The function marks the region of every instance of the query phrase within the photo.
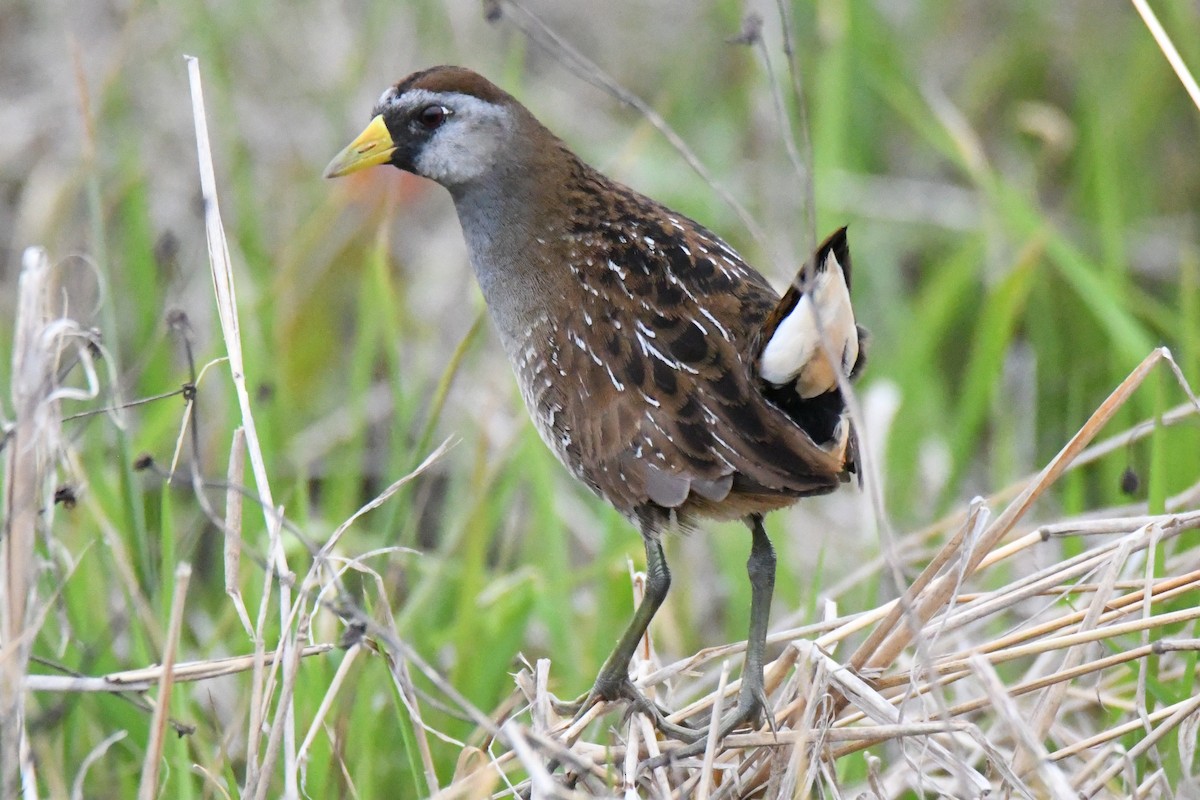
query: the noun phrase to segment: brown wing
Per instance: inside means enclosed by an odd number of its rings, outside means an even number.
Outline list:
[[[554,430],[542,430],[547,441],[555,441],[565,462],[578,464],[577,475],[626,514],[657,525],[673,516],[685,520],[692,515],[734,516],[784,505],[803,495],[829,491],[845,478],[844,456],[818,447],[803,429],[762,395],[750,370],[752,340],[779,298],[766,282],[723,243],[700,226],[630,192],[624,200],[641,205],[636,213],[618,213],[623,231],[606,243],[610,263],[577,273],[584,289],[570,313],[550,324],[555,367],[572,380],[560,381],[561,391],[547,388],[542,401],[554,407],[553,415],[535,413],[535,418],[553,416]],[[653,220],[631,237],[629,219]],[[613,233],[602,226],[589,234],[601,238]]]

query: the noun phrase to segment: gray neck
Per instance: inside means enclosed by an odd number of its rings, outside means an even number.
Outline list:
[[[514,358],[532,332],[554,317],[549,303],[557,305],[572,286],[567,253],[550,244],[563,238],[561,209],[549,208],[548,198],[541,196],[531,175],[541,175],[540,171],[527,169],[492,176],[451,190],[472,264],[489,310],[510,358]]]

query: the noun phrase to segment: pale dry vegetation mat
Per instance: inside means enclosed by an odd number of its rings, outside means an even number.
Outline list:
[[[125,735],[119,731],[97,745],[76,776],[39,776],[24,724],[29,693],[116,691],[134,695],[153,714],[139,786],[143,797],[157,796],[168,731],[185,732],[168,712],[179,684],[248,672],[252,694],[248,717],[236,720],[246,767],[241,797],[303,796],[306,756],[355,661],[376,653],[385,658],[412,727],[404,736],[414,744],[429,794],[440,798],[645,796],[657,798],[898,797],[915,792],[954,797],[1200,797],[1195,769],[1200,699],[1194,688],[1200,640],[1194,637],[1200,612],[1200,483],[1163,501],[1160,514],[1138,507],[1097,509],[1079,517],[1053,518],[1037,502],[1067,474],[1147,437],[1169,437],[1179,424],[1194,424],[1200,405],[1166,348],[1151,351],[1041,471],[922,531],[893,536],[879,513],[883,555],[864,563],[854,580],[907,587],[898,598],[868,610],[839,607],[833,586],[820,623],[773,632],[768,639],[776,658],[765,668],[772,718],[757,731],[709,741],[703,756],[649,769],[644,764],[679,746],[658,737],[648,716],[598,707],[577,722],[557,716],[548,686],[554,664],[542,659],[519,673],[511,699],[498,710],[478,710],[410,647],[387,613],[388,600],[364,553],[348,559],[337,549],[341,536],[358,516],[384,503],[443,452],[445,445],[301,556],[285,542],[304,537],[273,501],[242,359],[234,270],[222,228],[196,61],[191,76],[210,261],[226,356],[199,369],[195,382],[229,371],[242,422],[233,434],[224,508],[203,508],[223,536],[227,594],[254,648],[227,658],[188,663],[177,661],[177,645],[186,614],[189,567],[177,568],[171,617],[163,623],[148,607],[129,610],[162,649],[164,663],[116,675],[42,675],[31,661],[32,643],[56,612],[57,592],[86,553],[65,552],[54,540],[62,475],[87,483],[63,426],[63,401],[97,399],[105,360],[95,333],[78,323],[55,289],[54,268],[40,249],[26,251],[20,283],[8,418],[4,423],[4,527],[0,565],[0,797],[48,780],[79,797],[88,766]],[[638,686],[669,710],[672,721],[704,725],[732,701],[744,643],[706,649],[681,661],[663,664],[648,640],[636,660]],[[292,702],[302,660],[337,646],[348,651],[314,718],[298,719]],[[1160,379],[1181,401],[1158,417],[1122,432],[1105,428],[1134,392]],[[131,559],[99,508],[84,496],[118,572],[113,579],[133,584]],[[460,742],[424,722],[422,712],[435,707],[474,721],[476,734]],[[340,583],[347,570],[365,574],[378,589],[373,615],[352,602]],[[448,781],[439,779],[432,754],[434,739],[460,749],[458,768]],[[243,544],[241,533],[244,508],[264,514],[269,542]],[[347,631],[339,643],[317,640],[317,618],[333,613]],[[247,559],[264,582],[258,608],[243,603]],[[837,777],[848,759],[866,760],[866,780],[849,786]],[[184,447],[193,396],[183,393],[188,403],[179,438]],[[200,477],[193,474],[198,502],[206,504]],[[114,429],[123,425],[120,408],[109,411]],[[245,492],[247,461],[256,489]],[[418,691],[412,672],[434,689]]]

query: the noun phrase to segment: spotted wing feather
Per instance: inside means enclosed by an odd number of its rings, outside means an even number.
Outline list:
[[[654,526],[698,516],[734,517],[791,504],[796,497],[830,491],[847,476],[846,452],[822,448],[805,429],[765,396],[753,371],[753,350],[760,329],[780,300],[771,287],[730,248],[699,225],[615,184],[613,191],[587,194],[614,202],[608,209],[585,209],[573,223],[572,236],[591,252],[598,246],[607,254],[607,264],[575,269],[582,290],[566,315],[548,325],[553,365],[566,380],[546,382],[543,396],[530,405],[535,418],[553,425],[542,433],[582,480],[624,512]]]

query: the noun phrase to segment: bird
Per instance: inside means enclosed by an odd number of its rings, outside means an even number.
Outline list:
[[[631,701],[651,712],[664,734],[702,745],[703,730],[669,722],[628,677],[631,659],[672,582],[662,543],[668,532],[694,528],[703,518],[744,521],[752,534],[747,570],[751,588],[750,623],[737,705],[720,722],[720,737],[768,712],[762,666],[777,559],[764,526],[764,514],[837,489],[858,471],[857,441],[843,390],[864,366],[867,333],[856,321],[850,297],[851,261],[845,227],[822,242],[782,296],[730,246],[704,226],[590,167],[513,96],[474,71],[459,66],[436,66],[407,76],[381,93],[366,128],[330,162],[324,176],[337,177],[384,164],[430,179],[450,191],[474,273],[532,421],[543,441],[570,473],[620,512],[640,531],[646,552],[646,590],[630,622],[576,711],[603,701]]]

